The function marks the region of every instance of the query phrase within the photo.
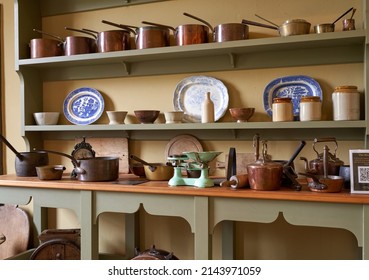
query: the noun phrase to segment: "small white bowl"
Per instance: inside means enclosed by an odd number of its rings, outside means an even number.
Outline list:
[[[109,125],[122,124],[124,124],[124,121],[126,116],[128,112],[126,111],[106,111],[107,114],[110,122],[109,121]]]
[[[56,125],[58,122],[60,114],[59,112],[34,112],[33,115],[37,125]]]
[[[183,118],[184,112],[182,111],[171,111],[169,112],[164,112],[165,119],[167,124],[172,123],[181,123]]]

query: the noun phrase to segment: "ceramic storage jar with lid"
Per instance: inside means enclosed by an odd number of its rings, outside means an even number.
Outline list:
[[[292,121],[294,120],[292,99],[287,97],[279,97],[273,99],[272,110],[272,120],[273,122]]]
[[[337,86],[335,90],[332,95],[333,107],[333,120],[360,120],[360,95],[358,91],[356,86]]]
[[[303,96],[305,97],[301,97],[299,107],[300,113],[299,111],[300,121],[316,121],[321,120],[321,101],[319,96]]]

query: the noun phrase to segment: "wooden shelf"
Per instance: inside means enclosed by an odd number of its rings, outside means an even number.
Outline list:
[[[334,136],[340,140],[362,140],[363,136],[366,132],[366,125],[365,121],[319,121],[315,122],[256,122],[238,123],[234,122],[210,123],[205,124],[199,123],[165,124],[135,124],[113,125],[96,124],[86,125],[65,125],[43,126],[31,125],[25,126],[26,133],[42,133],[44,139],[73,139],[77,137],[87,136],[112,137],[110,136],[123,137],[127,137],[131,139],[137,139],[168,140],[179,134],[191,134],[201,139],[212,140],[251,140],[256,133],[262,134],[264,138],[276,140],[298,140],[302,139],[311,140],[318,136],[323,137]]]
[[[17,70],[26,71],[24,70],[40,71],[40,75],[44,81],[51,81],[81,79],[111,78],[116,77],[153,75],[197,72],[264,68],[343,63],[362,63],[364,58],[365,33],[363,29],[347,32],[340,32],[283,37],[277,37],[267,38],[183,46],[174,46],[158,48],[78,55],[31,59],[19,59]]]
[[[363,76],[367,71],[367,31],[362,29],[351,31],[281,37],[280,36],[265,38],[204,44],[112,52],[33,59],[29,59],[29,40],[35,37],[32,28],[42,28],[42,18],[48,16],[124,6],[129,5],[159,2],[161,0],[65,0],[61,6],[57,0],[15,0],[15,32],[16,60],[15,67],[21,79],[22,135],[30,146],[42,145],[44,139],[71,139],[82,136],[101,137],[127,137],[131,139],[160,140],[168,140],[179,134],[191,134],[203,140],[251,140],[255,133],[260,133],[264,138],[272,140],[297,140],[333,136],[340,140],[353,140],[364,141],[367,147],[367,120],[348,122],[321,121],[317,122],[301,122],[281,123],[265,122],[200,124],[196,123],[186,123],[177,125],[156,124],[148,125],[132,124],[113,126],[100,124],[84,126],[71,125],[43,126],[28,125],[33,123],[32,113],[43,109],[43,82],[54,81],[84,80],[184,73],[190,73],[303,66],[354,63],[363,63]],[[364,76],[364,89],[368,88],[368,80]],[[366,92],[363,102],[368,103]],[[364,105],[364,111],[368,112],[368,105]],[[366,7],[368,0],[362,0]],[[364,27],[368,19],[364,18]]]
[[[150,3],[158,2],[163,1],[169,1],[167,0],[106,0],[102,1],[92,0],[77,1],[73,0],[64,0],[61,6],[59,0],[41,0],[41,12],[42,16],[50,16],[70,13],[79,12],[83,12],[87,11],[118,7],[134,5]]]

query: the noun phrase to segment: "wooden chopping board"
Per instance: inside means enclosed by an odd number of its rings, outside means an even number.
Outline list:
[[[95,155],[96,157],[107,156],[119,157],[119,173],[128,174],[129,172],[129,166],[128,143],[128,138],[86,138],[85,141],[91,145],[96,154]],[[84,140],[79,138],[75,140],[77,144]]]
[[[253,153],[236,153],[236,175],[245,174],[247,173],[247,165],[251,163],[255,162],[255,154]],[[228,154],[226,154],[225,159],[225,169],[228,170]]]
[[[30,234],[30,225],[28,217],[25,211],[19,208],[15,205],[10,205],[6,204],[4,205],[0,205],[0,260],[8,258],[25,251],[28,249],[28,246]]]

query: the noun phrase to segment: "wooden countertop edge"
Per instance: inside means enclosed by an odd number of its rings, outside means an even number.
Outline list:
[[[151,194],[197,196],[207,196],[213,198],[220,197],[224,198],[261,199],[295,201],[318,202],[358,204],[369,204],[369,195],[363,194],[352,194],[347,189],[339,193],[324,193],[312,192],[305,187],[300,192],[286,187],[276,191],[259,191],[248,189],[234,189],[216,186],[209,188],[200,188],[189,186],[179,186],[169,187],[167,181],[149,181],[136,185],[129,185],[125,184],[125,180],[139,180],[134,176],[125,176],[113,182],[85,182],[74,180],[69,177],[64,177],[60,180],[44,181],[40,180],[36,177],[18,177],[14,175],[0,175],[0,186],[29,188],[46,189],[55,189],[97,191],[136,193],[146,193]]]

